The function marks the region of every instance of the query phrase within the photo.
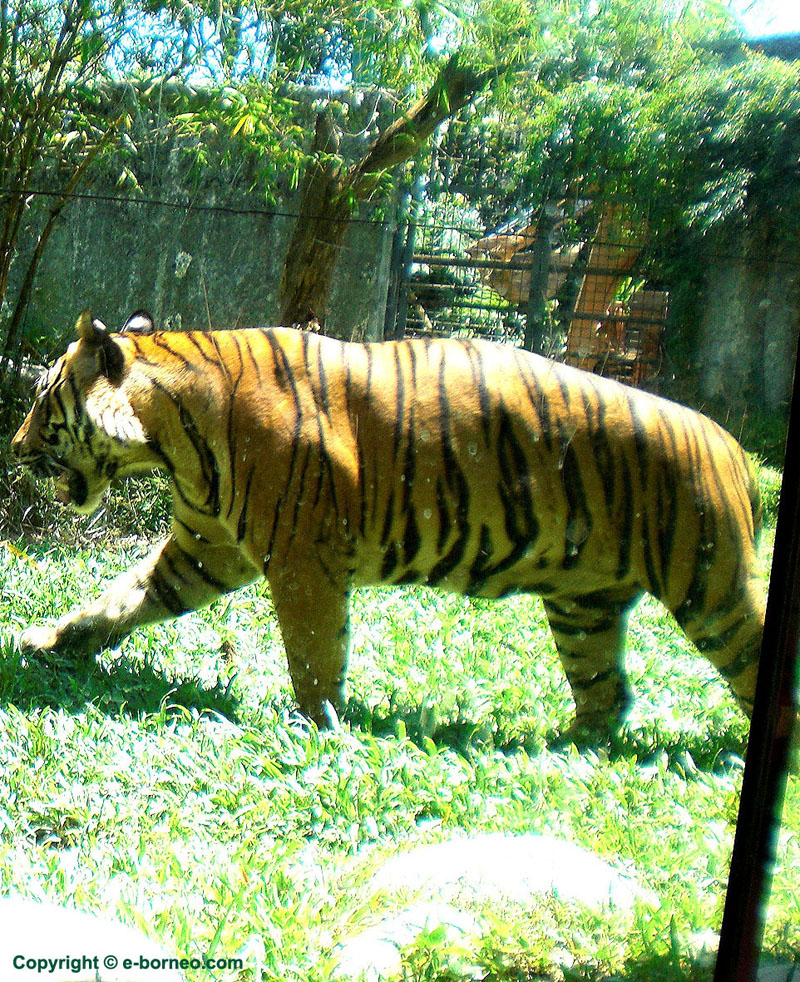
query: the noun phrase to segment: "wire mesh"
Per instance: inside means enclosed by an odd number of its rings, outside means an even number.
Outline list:
[[[486,229],[486,218],[467,208],[462,197],[445,193],[437,201],[427,203],[409,223],[405,266],[401,275],[403,286],[394,336],[474,336],[520,344],[567,363],[638,386],[654,383],[661,366],[663,337],[669,308],[669,292],[651,287],[640,268],[647,237],[646,225],[628,222],[621,206],[582,199],[499,217]]]

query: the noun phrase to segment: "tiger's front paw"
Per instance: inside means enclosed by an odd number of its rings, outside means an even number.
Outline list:
[[[58,667],[76,662],[83,659],[86,653],[70,643],[64,635],[56,626],[40,625],[35,625],[24,630],[18,639],[18,647],[22,658],[26,661],[38,661],[50,667]]]
[[[44,625],[35,625],[23,631],[18,640],[19,648],[23,655],[31,655],[37,653],[53,652],[58,649],[59,636],[55,627]]]

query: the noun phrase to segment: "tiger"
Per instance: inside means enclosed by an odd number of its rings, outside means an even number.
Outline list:
[[[265,576],[283,641],[298,709],[321,728],[335,723],[346,706],[350,593],[361,586],[421,584],[474,597],[499,598],[518,593],[539,595],[574,700],[577,731],[602,732],[623,722],[632,702],[623,653],[629,612],[645,592],[660,600],[695,646],[719,670],[746,715],[751,712],[766,605],[755,562],[761,503],[752,466],[739,443],[711,419],[677,403],[504,344],[477,339],[415,339],[354,343],[291,327],[175,332],[156,330],[148,313],[140,311],[116,334],[86,310],[77,318],[76,338],[43,378],[32,409],[13,438],[13,450],[34,475],[54,478],[57,497],[80,513],[93,513],[112,480],[157,469],[168,472],[172,490],[171,532],[142,561],[113,580],[102,595],[47,625],[29,626],[17,640],[24,655],[84,657],[117,645],[136,628],[192,611]]]

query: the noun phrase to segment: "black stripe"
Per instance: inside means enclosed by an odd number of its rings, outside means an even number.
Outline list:
[[[528,397],[531,412],[539,433],[543,439],[548,452],[553,452],[553,435],[548,398],[544,394],[536,372],[536,363],[530,355],[526,355],[518,349],[514,349],[514,357],[519,375]]]
[[[294,497],[294,506],[287,544],[287,548],[293,543],[296,535],[301,508],[305,505],[305,487],[312,451],[312,447],[306,447],[302,463],[299,469],[299,485]],[[289,492],[291,484],[287,483],[287,494]],[[295,455],[293,448],[293,459]]]
[[[252,340],[252,335],[248,333],[244,335],[244,344],[249,357],[250,364],[259,388],[260,388],[263,382],[261,371],[262,366],[253,349]]]
[[[236,351],[239,361],[239,365],[238,372],[232,386],[231,397],[235,394],[244,376],[244,360],[242,354],[240,336],[240,332],[236,331],[229,331],[227,334],[227,339],[233,346]],[[227,358],[225,364],[231,378],[233,378]]]
[[[218,341],[217,332],[212,332],[206,336],[216,352],[217,358],[217,365],[224,377],[229,388],[233,388],[233,383],[227,360],[220,347]],[[226,334],[231,334],[234,332],[226,332]]]
[[[482,351],[473,344],[469,344],[466,348],[471,365],[474,388],[477,393],[481,412],[481,425],[485,442],[489,445],[491,438],[492,406],[486,379],[484,360]]]
[[[734,679],[748,668],[759,660],[761,649],[761,643],[760,638],[755,638],[749,646],[742,649],[731,662],[723,666],[717,665],[718,670],[723,677],[727,679]]]
[[[530,487],[530,477],[527,459],[514,433],[512,419],[503,404],[496,413],[499,417],[497,445],[497,457],[499,476],[497,488],[503,510],[505,532],[512,548],[498,561],[490,563],[495,551],[492,545],[488,526],[482,525],[477,553],[470,569],[470,576],[467,592],[480,592],[493,577],[511,569],[529,550],[539,535],[539,524],[534,511]]]
[[[157,568],[153,568],[148,578],[148,591],[152,589],[159,603],[173,616],[179,616],[191,610],[191,606],[187,606],[176,591]]]
[[[572,390],[572,379],[570,375],[562,370],[563,366],[561,366],[556,363],[552,363],[551,369],[559,387],[564,405],[567,415],[570,415],[570,406]]]
[[[77,426],[84,417],[85,411],[85,406],[81,400],[79,390],[72,374],[67,376],[67,378],[73,398],[73,406],[74,422]]]
[[[195,502],[189,499],[177,479],[175,470],[175,466],[167,453],[158,441],[150,436],[148,436],[146,444],[148,448],[159,460],[170,476],[174,490],[176,491],[181,501],[189,510],[194,511],[198,510]]]
[[[494,554],[490,530],[486,524],[482,523],[479,535],[477,552],[469,570],[469,581],[465,592],[469,594],[479,592],[493,573],[496,572],[496,568],[488,565]]]
[[[291,486],[296,466],[298,452],[300,448],[303,420],[303,414],[302,405],[293,371],[287,355],[273,332],[265,332],[273,353],[275,378],[282,391],[290,390],[295,408],[295,420],[291,454],[286,482],[287,489]]]
[[[247,529],[247,515],[249,504],[252,482],[255,471],[255,467],[251,466],[248,475],[243,495],[244,498],[237,525],[237,542],[241,543],[245,537]]]
[[[709,515],[707,507],[708,496],[704,486],[702,490],[703,500],[698,509],[699,527],[699,538],[697,550],[693,558],[692,575],[683,601],[672,612],[681,626],[691,618],[701,618],[704,611],[709,582],[709,575],[713,559],[713,548],[710,555],[706,545],[709,541],[714,542],[716,537],[709,536],[708,523],[714,524],[713,516]],[[687,441],[692,456],[693,472],[699,482],[703,485],[703,463],[694,426],[689,426],[686,433]],[[693,441],[694,452],[690,449]]]
[[[678,489],[677,472],[679,464],[679,452],[673,424],[672,413],[665,409],[660,412],[660,421],[669,441],[669,462],[662,462],[659,472],[660,499],[658,521],[658,538],[662,587],[666,596],[670,593],[670,576],[676,536],[678,529]]]
[[[562,439],[567,441],[562,450],[561,477],[567,503],[564,554],[561,567],[566,570],[574,568],[580,561],[581,553],[590,536],[594,523],[592,514],[587,502],[580,462],[571,442],[571,437],[562,430]]]
[[[392,585],[400,586],[409,585],[413,585],[426,582],[426,578],[417,570],[412,568],[405,571],[398,577],[392,580]]]
[[[539,525],[534,512],[531,491],[529,466],[524,452],[514,432],[512,419],[505,406],[501,405],[498,414],[500,419],[497,441],[497,459],[500,477],[499,492],[504,511],[506,532],[511,542],[529,545],[538,537]]]
[[[739,619],[724,631],[714,630],[713,624],[707,627],[715,632],[705,637],[700,637],[695,633],[692,638],[694,645],[704,654],[708,654],[726,649],[737,648],[736,639],[745,625],[745,620]],[[741,598],[737,597],[735,601],[726,606],[726,610],[722,612],[715,608],[714,613],[714,622],[740,605]],[[745,667],[751,662],[746,662]]]
[[[51,389],[51,398],[56,404],[64,420],[64,426],[68,432],[72,432],[70,424],[71,423],[65,405],[63,401],[61,392],[63,385],[59,384]]]
[[[387,581],[396,568],[398,563],[398,551],[395,543],[390,543],[384,550],[383,560],[381,565],[380,574],[380,581],[383,582]]]
[[[149,336],[150,343],[155,347],[167,353],[173,358],[179,361],[182,365],[193,373],[197,371],[196,364],[186,357],[186,356],[172,348],[167,342],[163,334]]]
[[[204,349],[200,341],[201,338],[206,339],[208,336],[202,332],[187,332],[181,336],[196,349],[200,355],[207,363],[218,367],[218,362],[217,358],[212,358]],[[138,352],[138,339],[134,339],[134,344],[136,344]]]
[[[604,395],[591,376],[587,376],[580,388],[584,404],[584,415],[587,420],[593,457],[602,484],[606,514],[612,514],[616,495],[616,486],[618,470],[616,453],[609,437],[609,430],[606,418],[607,407]],[[588,388],[590,394],[587,395],[584,385]]]
[[[646,495],[648,482],[648,456],[649,452],[647,431],[639,416],[636,405],[635,393],[628,391],[627,387],[623,387],[624,397],[627,405],[631,420],[635,453],[639,475],[641,496]]]
[[[417,555],[421,546],[421,538],[415,516],[415,512],[412,510],[408,512],[402,545],[403,557],[403,562],[407,567],[412,562]]]
[[[435,585],[441,581],[459,565],[463,559],[469,538],[470,530],[468,518],[469,514],[469,487],[453,451],[450,439],[449,424],[449,407],[447,403],[444,381],[443,365],[440,375],[440,408],[442,416],[442,450],[444,466],[444,476],[455,499],[455,522],[458,533],[456,540],[446,555],[434,566],[428,577],[428,583]],[[443,508],[447,506],[443,498],[439,500],[440,520],[443,516]],[[445,539],[444,529],[440,529],[440,540]],[[441,486],[437,481],[437,500]]]
[[[394,518],[394,489],[390,488],[388,496],[380,540],[381,547],[385,547],[389,541],[391,534]]]
[[[178,524],[190,535],[193,540],[207,544],[210,544],[210,540],[189,525],[175,514],[173,512],[173,522]]]
[[[636,393],[624,390],[633,426],[634,445],[638,467],[640,485],[635,491],[636,500],[644,518],[642,541],[642,549],[646,575],[648,581],[645,585],[648,591],[657,597],[663,596],[663,591],[654,559],[652,545],[652,531],[648,517],[648,503],[650,499],[651,449],[647,431],[638,413]]]
[[[459,565],[464,556],[469,536],[469,527],[467,521],[466,487],[464,493],[459,499],[457,511],[457,526],[459,530],[459,536],[449,551],[433,568],[427,578],[427,582],[433,586],[439,583]]]
[[[239,359],[239,368],[234,382],[232,372],[228,372],[229,380],[233,381],[228,398],[228,410],[226,415],[227,433],[227,443],[229,458],[229,478],[230,482],[229,495],[229,504],[226,517],[230,518],[236,499],[236,463],[238,455],[237,432],[234,422],[235,412],[235,396],[244,375],[244,365],[238,332],[232,331],[227,334],[236,351]]]
[[[329,396],[325,363],[323,356],[323,345],[317,341],[317,367],[319,398],[319,404],[322,411],[326,416],[330,416]]]
[[[216,517],[220,515],[220,500],[219,496],[220,478],[216,457],[206,440],[200,432],[192,415],[177,394],[152,377],[148,376],[150,383],[169,398],[177,410],[181,425],[198,458],[203,479],[208,490],[205,503],[206,513]],[[174,476],[174,467],[170,465],[169,470]],[[151,447],[155,447],[155,441],[148,441]],[[162,448],[160,448],[162,459],[165,455]]]
[[[336,487],[333,466],[327,447],[327,441],[322,416],[318,413],[316,417],[318,441],[316,449],[318,461],[316,486],[311,501],[312,510],[316,509],[322,500],[327,476],[328,482],[328,489],[331,500],[331,504],[337,520],[341,517],[340,508],[336,493]]]
[[[219,592],[219,593],[225,593],[231,590],[231,586],[217,579],[206,570],[203,561],[188,552],[176,542],[175,544],[188,568],[196,577]],[[163,558],[165,559],[177,578],[179,578],[178,572],[173,565],[168,555],[162,554]]]
[[[286,354],[276,337],[273,331],[265,331],[264,335],[269,344],[272,351],[273,361],[273,375],[276,383],[281,391],[286,391],[289,387],[291,379],[291,371]]]
[[[569,679],[570,687],[581,691],[587,690],[597,684],[607,681],[614,676],[619,674],[616,666],[605,671],[597,673],[586,679],[576,679],[570,675]]]

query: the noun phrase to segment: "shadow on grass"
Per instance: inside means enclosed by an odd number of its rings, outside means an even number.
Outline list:
[[[511,754],[522,751],[532,756],[546,751],[569,753],[576,744],[579,750],[593,751],[612,760],[627,758],[646,766],[666,759],[666,767],[689,779],[693,772],[713,773],[740,767],[747,739],[734,729],[690,730],[683,734],[664,734],[656,724],[641,731],[624,726],[609,737],[587,737],[578,741],[552,728],[528,733],[508,730],[495,717],[438,719],[429,704],[411,705],[392,699],[388,708],[376,709],[357,697],[350,698],[342,720],[354,729],[380,737],[404,737],[428,753],[433,748],[447,748],[467,758],[489,751]],[[49,707],[79,713],[88,703],[111,715],[170,714],[187,710],[197,712],[212,711],[234,722],[241,722],[239,701],[231,692],[232,684],[219,681],[210,686],[196,677],[173,677],[156,670],[148,663],[132,662],[123,657],[111,664],[76,662],[54,667],[36,660],[21,665],[13,644],[0,644],[0,706],[11,703],[23,711]]]
[[[483,750],[489,745],[500,751],[510,751],[524,747],[519,741],[509,739],[505,742],[498,742],[498,734],[491,732],[485,721],[473,721],[465,719],[443,722],[436,720],[427,705],[415,706],[392,704],[389,709],[375,709],[356,697],[350,697],[342,720],[353,728],[378,737],[394,737],[403,736],[422,749],[429,750],[432,744],[438,747],[446,747],[466,757],[470,756],[477,750]],[[532,752],[534,740],[524,748]]]
[[[97,664],[94,660],[67,665],[51,666],[36,660],[22,664],[12,645],[3,645],[0,649],[0,706],[12,703],[23,712],[46,707],[74,712],[80,712],[90,703],[105,713],[135,715],[163,712],[168,716],[186,709],[199,712],[212,711],[238,722],[238,700],[231,694],[230,687],[219,682],[209,688],[197,678],[168,677],[147,664],[132,663],[123,658],[109,666]]]
[[[624,727],[612,736],[609,747],[609,759],[632,758],[643,764],[649,764],[659,757],[666,756],[669,769],[677,772],[686,777],[690,777],[693,771],[716,773],[739,768],[746,753],[747,738],[735,727],[702,732],[688,731],[683,734],[665,736],[656,726],[646,732],[634,732]]]
[[[374,709],[360,699],[351,696],[343,718],[352,727],[379,737],[403,736],[422,749],[429,750],[432,746],[448,748],[468,758],[487,749],[509,754],[521,751],[531,755],[545,751],[567,753],[577,746],[579,751],[593,751],[614,760],[627,758],[647,766],[665,758],[669,769],[689,778],[694,771],[714,773],[739,767],[746,750],[746,737],[733,728],[701,731],[687,727],[686,733],[665,735],[656,724],[646,730],[636,730],[624,725],[610,735],[588,735],[576,740],[568,729],[570,720],[564,720],[564,731],[553,729],[527,734],[507,731],[493,719],[472,720],[465,718],[443,722],[438,720],[427,705],[412,706],[392,701],[389,708]]]

